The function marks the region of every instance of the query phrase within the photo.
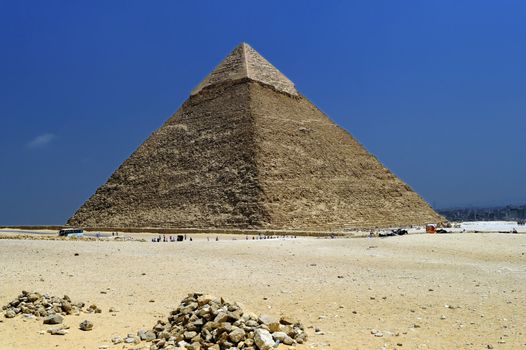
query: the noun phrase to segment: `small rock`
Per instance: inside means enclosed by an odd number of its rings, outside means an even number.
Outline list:
[[[16,314],[12,309],[8,309],[5,313],[4,317],[5,316],[7,318],[13,318],[17,315]]]
[[[155,338],[156,340],[156,336],[154,332],[150,330],[145,331],[143,330],[139,330],[137,334],[141,340],[143,340],[149,342],[154,340]]]
[[[236,328],[229,333],[229,336],[230,340],[236,344],[243,340],[245,337],[245,332],[244,330],[240,328]]]
[[[372,331],[371,329],[371,334],[375,336],[376,337],[383,337],[383,333],[380,331],[373,329]]]
[[[111,338],[112,343],[114,344],[118,344],[123,342],[122,338],[119,336],[115,336]]]
[[[272,323],[277,323],[277,321],[274,317],[267,315],[261,315],[259,318],[259,322],[263,323],[264,324],[268,325]]]
[[[268,350],[274,347],[275,343],[272,336],[267,330],[261,329],[256,329],[254,336],[254,340],[257,346],[260,350]]]
[[[287,345],[293,345],[295,342],[292,338],[285,333],[283,332],[274,332],[273,334],[272,332],[272,337],[276,340]]]
[[[284,325],[292,325],[298,322],[297,320],[292,318],[288,316],[282,316],[279,322]]]
[[[53,314],[53,315],[48,316],[43,319],[43,323],[46,324],[59,324],[63,322],[63,318],[62,316],[57,314]]]
[[[63,329],[49,329],[48,332],[49,333],[52,335],[65,335],[69,332],[67,330]]]
[[[91,331],[93,328],[93,323],[90,321],[86,320],[81,323],[80,322],[79,328],[84,331]]]

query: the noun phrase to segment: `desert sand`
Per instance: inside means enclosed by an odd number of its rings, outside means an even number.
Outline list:
[[[195,236],[193,242],[159,243],[132,241],[67,241],[0,239],[0,305],[5,305],[23,290],[36,291],[58,296],[66,294],[74,300],[97,304],[104,312],[65,317],[65,323],[71,326],[69,334],[62,336],[38,333],[52,327],[34,319],[0,317],[0,349],[98,349],[107,345],[109,349],[146,349],[147,343],[128,345],[113,345],[110,340],[113,335],[124,336],[141,328],[151,328],[158,318],[165,319],[170,311],[190,292],[200,292],[221,296],[228,300],[241,302],[246,310],[279,316],[285,314],[302,320],[310,337],[305,345],[298,345],[295,349],[526,349],[526,234],[470,234],[437,235],[416,234],[386,238],[299,238],[247,241],[244,236],[222,236],[216,243],[215,236]],[[80,331],[77,325],[86,318],[95,324],[91,332]],[[107,312],[110,307],[116,308],[119,312]]]

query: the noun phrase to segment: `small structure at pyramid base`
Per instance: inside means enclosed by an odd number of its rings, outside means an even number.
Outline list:
[[[145,141],[68,221],[68,225],[84,227],[242,229],[303,230],[321,231],[338,229],[406,226],[445,221],[415,192],[386,168],[347,132],[339,127],[297,91],[293,83],[248,45],[241,44],[195,89],[179,110]]]

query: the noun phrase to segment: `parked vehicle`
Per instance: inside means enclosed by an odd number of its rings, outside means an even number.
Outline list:
[[[59,232],[59,236],[68,237],[81,237],[85,234],[84,233],[83,229],[73,228],[69,228],[65,229],[61,229]]]

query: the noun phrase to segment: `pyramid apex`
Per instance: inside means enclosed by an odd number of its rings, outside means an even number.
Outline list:
[[[271,86],[277,90],[292,95],[299,95],[293,83],[284,75],[246,42],[241,42],[193,91],[190,95],[197,95],[203,88],[227,81],[234,81],[246,78]]]

